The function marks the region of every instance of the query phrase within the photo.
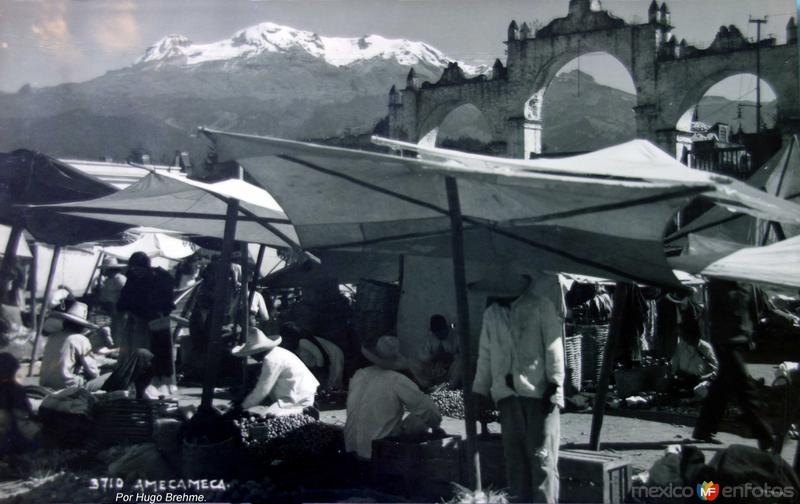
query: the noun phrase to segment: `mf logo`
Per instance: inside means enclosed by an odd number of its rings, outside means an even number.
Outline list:
[[[697,484],[697,496],[703,501],[714,501],[718,497],[719,493],[719,485],[712,482],[704,482],[701,484]]]

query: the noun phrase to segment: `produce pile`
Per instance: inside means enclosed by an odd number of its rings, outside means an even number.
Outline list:
[[[267,462],[278,460],[301,463],[334,455],[340,453],[343,448],[343,432],[341,427],[320,422],[312,417],[303,414],[266,418],[252,412],[242,412],[240,418],[233,421],[239,430],[242,441],[247,451],[252,457]]]
[[[462,390],[451,390],[443,389],[431,393],[430,396],[442,415],[445,416],[460,419],[465,419],[465,414],[464,403]],[[495,410],[486,410],[479,413],[479,420],[487,422],[492,422],[499,421],[499,413]]]

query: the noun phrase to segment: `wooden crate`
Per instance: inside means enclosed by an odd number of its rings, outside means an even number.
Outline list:
[[[624,502],[630,487],[631,470],[629,457],[586,450],[560,450],[559,455],[560,501],[572,503],[604,503],[615,504]],[[481,461],[482,482],[486,488],[501,489],[507,487],[501,434],[491,434],[477,438]]]
[[[631,477],[630,457],[587,450],[561,450],[559,454],[559,473],[561,484],[560,498],[563,502],[586,503],[594,503],[598,502],[615,504],[624,502],[630,487]]]
[[[373,441],[371,466],[373,480],[383,489],[388,492],[413,497],[434,498],[438,500],[442,498],[448,499],[453,493],[452,482],[463,482],[463,444],[460,436],[452,435],[443,438],[420,442],[410,442],[389,438]]]

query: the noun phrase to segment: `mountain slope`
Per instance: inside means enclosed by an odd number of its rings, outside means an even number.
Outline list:
[[[0,94],[0,152],[28,146],[53,155],[93,159],[108,156],[123,160],[134,150],[150,151],[153,160],[169,160],[177,149],[189,151],[196,162],[205,157],[207,142],[192,137],[197,126],[300,139],[347,137],[369,132],[386,115],[388,89],[394,84],[402,85],[411,65],[421,80],[436,81],[449,60],[439,51],[423,43],[388,39],[374,35],[357,38],[324,37],[266,22],[235,33],[230,39],[199,45],[179,36],[169,36],[150,47],[136,63],[86,82],[36,89],[26,86],[14,94]],[[558,75],[544,98],[544,152],[589,150],[633,138],[634,130],[632,110],[636,97],[598,84],[590,77],[576,72]],[[455,139],[465,135],[485,140],[489,129],[467,113],[445,135]]]

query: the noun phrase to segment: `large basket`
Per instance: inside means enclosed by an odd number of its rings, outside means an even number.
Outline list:
[[[580,391],[582,386],[582,335],[576,335],[574,336],[569,336],[565,338],[565,345],[567,382],[571,384],[575,391]]]
[[[581,350],[581,361],[582,379],[584,383],[588,382],[595,387],[599,381],[603,360],[603,356],[608,335],[608,324],[585,324],[567,323],[566,328],[567,336],[570,337],[580,336],[582,341]]]
[[[148,441],[152,438],[158,414],[159,403],[155,401],[128,399],[116,399],[97,402],[94,408],[96,435],[96,441],[102,445],[127,444],[134,444]]]

